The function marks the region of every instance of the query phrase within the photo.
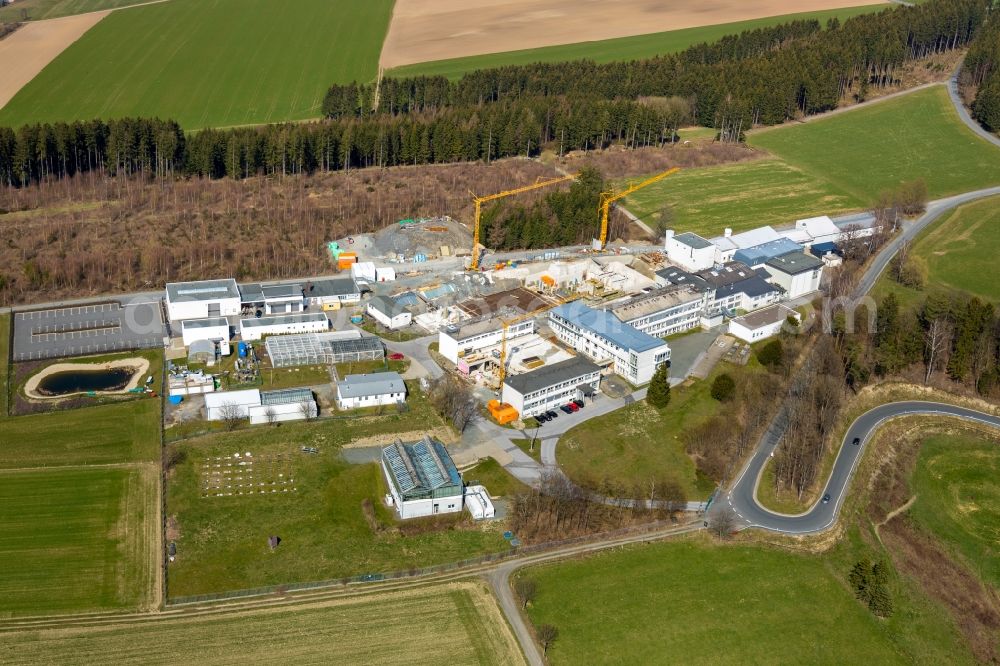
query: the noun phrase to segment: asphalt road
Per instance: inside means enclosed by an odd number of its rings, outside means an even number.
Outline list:
[[[739,476],[725,502],[734,509],[738,517],[749,527],[760,527],[789,534],[803,534],[824,531],[834,523],[844,500],[852,475],[867,444],[876,430],[887,420],[903,416],[924,415],[946,416],[983,423],[1000,429],[1000,416],[946,404],[930,402],[908,401],[882,405],[863,414],[850,426],[822,495],[829,494],[830,500],[825,503],[820,500],[806,513],[793,516],[774,513],[761,507],[756,500],[756,490],[761,473],[773,449],[773,445],[759,448]],[[853,444],[855,437],[861,441],[857,446]]]

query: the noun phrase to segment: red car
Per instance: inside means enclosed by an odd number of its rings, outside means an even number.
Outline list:
[[[392,360],[396,361],[403,360],[405,356],[401,353],[394,353],[389,355],[389,359]]]
[[[567,404],[567,408],[568,406],[572,412],[575,412],[580,410],[579,406],[572,402]]]

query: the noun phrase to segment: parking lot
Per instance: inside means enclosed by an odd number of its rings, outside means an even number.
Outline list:
[[[167,333],[159,301],[108,301],[76,306],[41,310],[19,311],[14,314],[13,362],[43,359],[87,355],[161,346]]]

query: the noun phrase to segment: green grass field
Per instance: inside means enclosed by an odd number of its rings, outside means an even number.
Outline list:
[[[0,8],[0,22],[22,21],[22,12],[27,11],[29,20],[42,20],[108,9],[115,9],[139,4],[148,0],[19,0],[13,4]]]
[[[885,274],[880,279],[875,290],[877,298],[894,291],[903,304],[917,304],[925,298],[928,291],[942,290],[964,292],[995,303],[1000,303],[1000,285],[994,274],[997,254],[1000,250],[1000,198],[995,197],[960,207],[944,216],[921,234],[910,249],[911,255],[919,257],[925,262],[928,270],[927,286],[921,291],[902,286]]]
[[[628,210],[652,226],[657,222],[664,207],[669,206],[673,214],[673,227],[679,230],[693,231],[707,237],[720,235],[727,226],[737,232],[767,224],[786,224],[798,218],[864,207],[863,200],[778,158],[766,158],[749,162],[685,170],[628,197],[625,202]]]
[[[151,565],[159,525],[152,514],[157,482],[156,465],[147,465],[152,471],[137,468],[63,469],[0,472],[0,572],[0,617],[128,608],[148,605],[153,575]]]
[[[762,148],[774,154],[792,166],[856,197],[867,205],[878,192],[917,178],[926,179],[930,197],[935,198],[1000,184],[1000,150],[974,134],[962,124],[942,84],[891,100],[804,124],[763,131],[748,137],[750,145]]]
[[[878,620],[856,601],[844,582],[859,549],[851,537],[823,556],[797,554],[763,547],[737,545],[723,546],[699,540],[639,545],[574,561],[529,569],[521,574],[536,581],[539,593],[527,612],[534,624],[554,624],[560,635],[548,652],[551,664],[604,664],[675,663],[734,664],[763,663],[842,664],[863,660],[868,663],[972,663],[971,657],[942,611],[900,584],[892,586],[898,612],[888,620]]]
[[[300,0],[283,4],[262,0],[175,0],[112,13],[70,46],[0,110],[0,124],[15,126],[30,122],[141,116],[177,119],[186,130],[319,117],[321,100],[329,84],[354,80],[368,81],[375,77],[380,49],[391,12],[392,0],[359,3],[348,0]]]
[[[409,413],[351,419],[323,419],[307,423],[286,423],[276,428],[264,426],[207,436],[171,446],[186,452],[186,461],[171,471],[168,481],[167,514],[176,519],[178,558],[169,569],[169,593],[171,598],[293,582],[331,579],[367,573],[388,572],[460,560],[507,547],[499,532],[466,523],[456,527],[404,534],[381,499],[387,493],[378,464],[350,465],[340,457],[340,446],[375,434],[410,433],[408,437],[444,425],[419,395],[411,395]],[[231,497],[204,496],[203,485],[221,456],[231,461],[235,452],[252,452],[256,471],[284,455],[280,473],[293,480],[294,492],[238,496],[238,486]],[[284,540],[277,550],[270,552],[266,539],[273,534]],[[363,504],[367,499],[374,505],[370,521],[366,519]],[[301,454],[301,446],[318,447],[319,455]],[[254,483],[269,480],[258,475]]]
[[[159,460],[159,402],[155,399],[143,399],[117,404],[9,418],[0,421],[0,469],[7,468],[107,464]]]
[[[57,663],[87,665],[144,663],[150,665],[247,663],[280,655],[285,663],[392,664],[477,664],[502,666],[524,664],[520,651],[489,592],[483,584],[458,583],[399,593],[385,593],[360,599],[351,598],[273,609],[188,618],[153,619],[137,623],[75,629],[57,629],[5,634],[0,654],[28,666]]]
[[[10,314],[0,314],[0,394],[0,419],[5,418],[9,413],[9,404],[8,379],[10,367],[10,340],[11,328],[10,330],[11,319]]]
[[[788,225],[796,219],[822,214],[834,214],[865,209],[879,192],[915,178],[925,178],[931,199],[1000,184],[1000,150],[971,133],[959,120],[943,86],[936,86],[891,100],[802,124],[772,128],[748,136],[749,145],[769,151],[770,157],[748,162],[687,170],[646,188],[626,199],[626,206],[647,223],[655,223],[665,204],[674,211],[674,229],[718,236],[726,226],[738,231],[767,224]]]
[[[996,547],[1000,536],[1000,489],[995,482],[1000,475],[1000,444],[969,434],[934,435],[924,439],[911,482],[912,491],[918,498],[910,510],[910,516],[922,527],[938,537],[962,555],[970,569],[996,588],[1000,588],[1000,553]]]
[[[527,486],[510,474],[494,458],[486,458],[471,468],[463,471],[463,480],[470,484],[477,483],[484,486],[492,497],[508,497],[522,490],[526,490]]]
[[[421,63],[394,68],[387,74],[396,77],[423,75],[442,75],[452,79],[474,70],[500,66],[529,64],[537,62],[557,62],[581,59],[588,59],[599,62],[627,61],[682,51],[694,44],[716,41],[724,36],[796,20],[816,19],[824,24],[834,16],[842,21],[854,16],[882,10],[886,6],[868,6],[791,14],[723,24],[683,29],[643,35],[483,55]]]

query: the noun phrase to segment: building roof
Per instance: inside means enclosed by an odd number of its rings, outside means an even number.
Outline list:
[[[378,311],[387,317],[391,318],[406,312],[405,308],[394,298],[382,296],[376,296],[368,301],[368,306]]]
[[[713,287],[717,288],[747,279],[756,273],[748,266],[740,262],[730,262],[720,267],[714,267],[700,271],[695,274]]]
[[[711,242],[692,232],[684,232],[673,237],[675,241],[685,245],[694,249],[704,249],[712,246]]]
[[[769,259],[793,252],[804,250],[801,245],[785,237],[782,237],[775,240],[756,246],[739,250],[733,254],[733,259],[752,267],[765,263]]]
[[[204,395],[206,408],[218,408],[228,404],[232,404],[244,406],[255,406],[261,404],[261,397],[259,389],[249,389],[245,390],[229,391],[208,393]]]
[[[525,373],[506,377],[505,384],[523,395],[529,394],[566,381],[578,380],[580,377],[600,371],[600,367],[588,360],[579,356],[578,356]]]
[[[408,496],[431,492],[442,487],[456,486],[461,494],[461,477],[450,455],[442,443],[426,436],[421,440],[411,444],[406,444],[398,440],[393,444],[382,449],[382,458],[393,483],[401,495]]]
[[[810,248],[810,253],[814,256],[822,258],[821,257],[829,253],[840,255],[841,251],[837,244],[833,242],[814,243]]]
[[[523,287],[518,287],[513,289],[505,290],[479,297],[465,300],[456,304],[458,309],[472,317],[480,317],[486,315],[491,315],[508,308],[525,314],[555,303],[551,298],[541,295]]]
[[[760,276],[755,273],[747,279],[725,285],[718,288],[715,293],[715,299],[719,300],[736,293],[742,293],[751,298],[759,297],[771,293],[779,293],[784,290],[780,287],[770,283]]]
[[[812,236],[806,229],[792,228],[790,229],[784,229],[778,232],[781,236],[800,244],[810,244],[813,240]]]
[[[500,331],[502,327],[501,317],[515,316],[519,314],[516,310],[508,309],[499,312],[445,327],[442,331],[451,338],[459,342],[483,334]],[[526,323],[530,324],[532,332],[534,328],[534,319],[529,318],[511,325],[508,329],[508,338],[514,329]]]
[[[209,340],[203,339],[199,339],[192,342],[188,349],[189,349],[188,353],[189,357],[199,354],[210,354],[214,355],[215,351],[215,343]]]
[[[702,299],[701,295],[692,285],[676,285],[672,285],[630,298],[611,308],[611,312],[621,321],[628,322]]]
[[[215,328],[224,326],[228,328],[228,319],[221,317],[216,318],[210,318],[186,320],[182,322],[182,330],[193,329]]]
[[[576,325],[589,330],[605,338],[623,349],[639,352],[648,351],[667,344],[663,341],[620,321],[610,312],[606,310],[595,310],[578,301],[574,301],[559,306],[550,312],[554,315],[559,316]]]
[[[676,285],[689,285],[698,291],[705,292],[712,290],[712,286],[702,278],[677,267],[668,267],[657,271],[655,274],[670,283]]]
[[[798,316],[795,310],[780,304],[775,304],[733,319],[734,322],[738,323],[751,330],[755,330],[767,326],[786,320],[790,316]]]
[[[190,282],[166,283],[167,300],[172,303],[214,301],[233,298],[241,298],[235,279],[222,279]]]
[[[711,242],[721,249],[725,250],[732,249],[743,249],[757,246],[777,239],[781,236],[770,226],[764,226],[734,235],[718,237],[711,239]]]
[[[360,289],[353,278],[347,277],[341,278],[332,278],[312,281],[306,285],[305,294],[307,298],[318,298],[334,296],[356,295],[360,295]]]
[[[265,327],[310,322],[316,322],[327,321],[326,315],[322,313],[317,312],[315,313],[309,313],[269,316],[251,319],[245,319],[241,320],[241,326],[247,328]]]
[[[260,403],[265,406],[273,405],[294,404],[300,404],[304,402],[314,402],[314,397],[312,391],[307,388],[292,388],[286,389],[260,392]]]
[[[292,285],[278,285],[262,286],[261,290],[265,300],[276,299],[286,300],[293,298],[302,298],[302,285],[294,284]]]
[[[348,375],[338,383],[338,393],[341,398],[352,398],[382,395],[393,393],[405,393],[405,383],[399,374],[395,372],[380,372],[378,373]]]
[[[262,286],[260,283],[244,283],[238,285],[242,303],[262,303],[264,300],[264,296]]]
[[[841,231],[827,215],[799,220],[796,223],[796,228],[805,230],[814,238],[831,235],[837,236]]]
[[[800,251],[773,258],[766,262],[766,266],[779,270],[790,275],[795,275],[821,268],[824,264],[820,259],[806,254]]]

